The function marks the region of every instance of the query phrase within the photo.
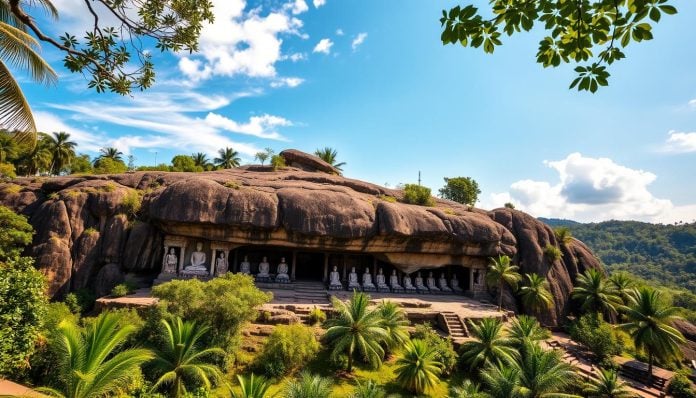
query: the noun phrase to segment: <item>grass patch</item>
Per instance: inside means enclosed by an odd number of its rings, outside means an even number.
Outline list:
[[[379,199],[390,203],[396,203],[397,201],[397,199],[395,197],[388,195],[381,194],[377,196]]]
[[[552,261],[560,260],[563,255],[562,251],[558,248],[550,244],[547,244],[544,249],[544,254]]]
[[[19,185],[15,184],[8,184],[3,188],[3,192],[6,194],[11,195],[20,193],[22,191],[23,187]]]
[[[241,188],[241,186],[238,182],[231,180],[224,182],[222,185],[228,188],[237,190]]]

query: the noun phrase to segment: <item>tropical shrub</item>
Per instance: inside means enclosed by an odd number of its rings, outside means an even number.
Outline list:
[[[556,261],[561,259],[563,255],[562,251],[557,247],[553,245],[549,244],[547,244],[544,248],[544,253],[546,256],[551,262]]]
[[[36,350],[29,359],[30,367],[28,377],[36,384],[42,384],[52,386],[57,385],[58,380],[54,368],[54,364],[58,363],[58,359],[59,351],[57,347],[58,333],[58,325],[62,322],[68,322],[76,325],[79,320],[79,315],[72,313],[70,308],[63,302],[55,302],[47,304],[39,339],[36,345]]]
[[[121,160],[115,160],[110,158],[102,157],[97,160],[94,165],[94,174],[114,174],[125,173],[128,169],[127,165]]]
[[[458,358],[451,339],[447,338],[443,338],[428,324],[418,324],[415,328],[412,338],[424,341],[429,347],[432,347],[435,352],[435,360],[441,364],[441,368],[443,376],[449,376],[456,366]]]
[[[129,219],[133,219],[137,217],[142,205],[142,198],[139,192],[134,190],[131,190],[125,195],[121,204],[122,207]]]
[[[316,355],[320,347],[313,330],[309,327],[301,324],[292,324],[290,325],[280,325],[276,326],[271,334],[266,340],[257,361],[257,367],[262,368],[265,374],[270,377],[278,377],[300,368]]]
[[[96,299],[95,294],[91,291],[87,289],[82,288],[77,290],[66,295],[64,301],[68,306],[74,314],[83,314],[91,311],[94,306]]]
[[[435,386],[441,373],[441,364],[435,359],[436,353],[432,347],[428,346],[424,340],[413,339],[404,346],[401,356],[397,359],[395,372],[397,376],[396,381],[399,385],[416,394],[421,394]]]
[[[332,387],[330,379],[325,378],[305,372],[302,372],[298,379],[289,381],[284,388],[284,398],[327,398],[330,396]]]
[[[31,243],[32,239],[33,229],[25,217],[17,214],[10,209],[4,206],[0,206],[0,262],[16,258],[21,255],[25,247]]]
[[[282,169],[286,167],[286,162],[284,157],[280,155],[272,155],[270,163],[273,169],[276,170]]]
[[[392,350],[405,344],[409,340],[409,336],[406,327],[410,324],[404,312],[395,302],[384,300],[378,305],[377,310],[380,313],[382,326],[385,330],[387,334],[387,338],[385,341],[385,345],[388,349]]]
[[[354,391],[350,396],[350,398],[380,398],[384,397],[385,393],[383,389],[376,382],[372,380],[368,380],[365,384],[356,381],[356,387]]]
[[[129,287],[124,284],[120,284],[113,287],[111,293],[109,294],[113,297],[121,297],[125,296],[129,294]]]
[[[257,318],[258,314],[257,308],[261,305],[270,301],[271,295],[260,290],[254,285],[252,277],[247,275],[227,273],[229,274],[203,282],[196,279],[184,280],[175,280],[156,286],[152,289],[152,295],[160,299],[165,311],[173,315],[202,324],[206,324],[210,326],[211,343],[216,346],[224,347],[228,352],[233,352],[242,325]]]
[[[260,376],[256,376],[252,373],[248,378],[238,375],[236,376],[240,387],[240,393],[232,392],[232,398],[265,398],[269,389],[269,385],[265,378]]]
[[[688,376],[691,372],[687,370],[676,372],[674,376],[670,382],[668,386],[667,392],[675,398],[696,398],[696,390],[693,388]]]
[[[404,195],[404,200],[406,203],[419,205],[426,206],[434,206],[435,202],[431,194],[431,189],[417,184],[406,184],[403,189]]]
[[[636,396],[629,389],[627,384],[619,378],[617,371],[601,369],[596,378],[591,380],[584,385],[583,393],[589,398],[604,398],[608,397],[613,398],[633,398]]]
[[[327,317],[324,311],[317,307],[314,307],[310,312],[308,318],[309,323],[313,325],[320,324],[321,324],[326,321]]]
[[[600,361],[621,353],[622,349],[620,342],[616,338],[613,327],[595,314],[587,314],[580,317],[570,328],[570,334],[573,339],[586,347],[596,355]]]
[[[48,300],[45,294],[46,289],[44,276],[33,267],[33,260],[26,257],[21,257],[16,259],[6,260],[0,263],[0,375],[11,375],[25,370],[28,365],[27,359],[36,350],[36,344],[39,339]]]
[[[516,341],[508,336],[503,327],[502,321],[494,318],[485,318],[478,323],[469,322],[469,333],[474,338],[463,343],[460,348],[460,366],[472,372],[476,369],[484,366],[489,363],[499,365],[512,362],[517,350],[514,346]]]
[[[6,179],[10,180],[16,178],[16,174],[14,165],[9,163],[0,163],[0,180]]]

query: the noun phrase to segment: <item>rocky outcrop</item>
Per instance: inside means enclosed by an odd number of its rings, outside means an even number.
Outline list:
[[[266,167],[249,167],[200,173],[137,172],[115,175],[20,179],[0,185],[0,203],[28,216],[36,231],[32,250],[38,265],[49,278],[51,294],[62,294],[71,289],[89,287],[105,294],[128,273],[154,276],[160,272],[164,235],[173,235],[240,245],[259,244],[301,249],[370,254],[406,272],[449,265],[484,266],[490,257],[504,254],[512,256],[524,272],[537,272],[547,276],[556,304],[544,321],[555,325],[568,310],[568,298],[575,276],[586,269],[599,267],[599,262],[580,241],[558,243],[551,228],[525,213],[508,209],[497,209],[489,212],[438,198],[432,208],[403,203],[403,192],[341,176],[329,165],[314,156],[291,150],[281,152],[291,167],[275,171]],[[561,259],[552,260],[543,255],[546,245],[558,246],[564,254]],[[512,309],[518,304],[511,298],[508,303]],[[134,201],[141,200],[139,209]]]

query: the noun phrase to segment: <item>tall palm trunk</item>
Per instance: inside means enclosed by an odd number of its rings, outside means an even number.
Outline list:
[[[503,290],[503,288],[504,284],[502,278],[501,281],[499,283],[499,292],[498,307],[498,311],[502,311]]]

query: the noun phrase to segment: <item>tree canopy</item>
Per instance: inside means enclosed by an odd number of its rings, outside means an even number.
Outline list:
[[[451,200],[456,202],[473,206],[476,203],[481,192],[477,183],[472,177],[456,177],[448,178],[444,177],[445,186],[439,190],[440,196],[445,199]]]
[[[677,14],[677,9],[667,0],[594,0],[574,1],[552,0],[492,0],[485,14],[472,4],[461,5],[442,11],[441,23],[442,27],[441,41],[445,44],[459,44],[465,47],[482,48],[487,53],[493,53],[496,47],[503,44],[502,35],[511,36],[522,31],[530,32],[537,24],[545,31],[544,37],[540,40],[536,58],[543,67],[557,67],[562,64],[574,63],[579,65],[575,69],[576,76],[569,88],[595,93],[600,86],[607,86],[610,75],[608,66],[626,57],[624,49],[631,44],[653,39],[652,27],[661,21],[663,16]]]

